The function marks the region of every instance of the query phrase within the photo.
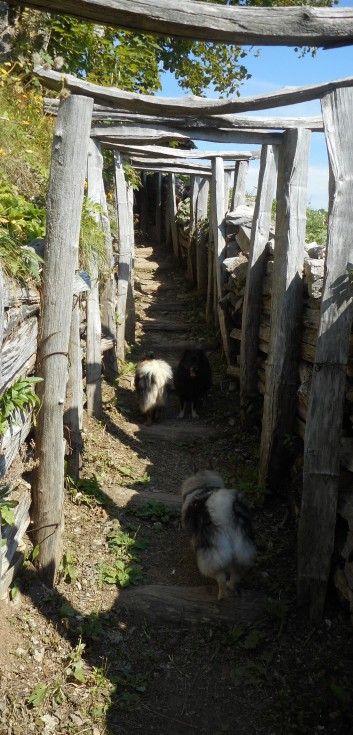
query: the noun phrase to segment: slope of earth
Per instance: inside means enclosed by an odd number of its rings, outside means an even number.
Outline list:
[[[227,378],[213,330],[205,326],[203,308],[180,268],[163,248],[144,247],[136,252],[136,343],[123,366],[117,386],[104,385],[104,417],[101,422],[85,415],[83,465],[80,483],[67,482],[65,550],[59,582],[54,592],[43,587],[29,559],[8,602],[1,602],[0,694],[0,735],[54,734],[127,735],[137,732],[174,735],[223,735],[265,735],[326,734],[349,735],[353,726],[351,691],[352,653],[352,624],[333,598],[328,604],[323,625],[313,628],[304,611],[295,610],[296,516],[286,497],[262,496],[256,484],[259,438],[257,427],[245,435],[240,428],[237,386]],[[208,467],[210,460],[229,485],[242,489],[252,507],[258,555],[254,568],[243,581],[241,593],[218,603],[215,583],[201,578],[180,521],[180,485],[194,464]],[[198,419],[177,420],[178,402],[174,392],[159,422],[149,427],[142,425],[132,386],[135,362],[149,349],[175,366],[185,345],[203,345],[213,367],[213,386]]]

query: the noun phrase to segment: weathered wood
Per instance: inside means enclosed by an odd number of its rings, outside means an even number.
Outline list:
[[[39,305],[40,301],[40,296],[39,289],[31,284],[23,285],[11,279],[4,277],[3,289],[4,293],[3,300],[4,298],[4,308],[18,307],[21,304],[35,304]]]
[[[178,235],[177,220],[177,207],[176,203],[175,180],[175,173],[168,173],[168,193],[167,204],[169,212],[170,223],[171,229],[171,236],[174,256],[178,259],[179,253]]]
[[[105,241],[106,255],[109,271],[105,275],[101,290],[100,298],[101,316],[102,338],[112,341],[112,347],[102,354],[102,361],[104,376],[109,382],[113,382],[116,378],[118,374],[117,355],[116,309],[117,291],[114,269],[114,257],[111,231],[104,185],[103,175],[102,177],[101,184],[101,203],[102,211],[100,217],[101,225],[105,235]]]
[[[212,176],[214,183],[211,194],[212,221],[214,245],[214,259],[216,274],[217,300],[219,302],[222,297],[224,278],[222,266],[223,261],[226,255],[226,237],[225,218],[227,207],[224,198],[224,171],[223,158],[216,156],[212,163]],[[217,309],[218,319],[222,338],[223,348],[227,364],[230,364],[230,349],[229,338],[225,314],[218,302]]]
[[[6,543],[0,547],[0,574],[1,578],[6,574],[12,564],[14,556],[21,541],[29,525],[30,521],[29,509],[31,504],[31,494],[29,490],[22,488],[21,494],[21,498],[14,510],[15,521],[13,525],[5,525],[2,529],[2,541]]]
[[[257,144],[261,145],[265,144],[280,145],[282,138],[282,133],[265,130],[222,129],[217,127],[205,127],[177,128],[177,124],[174,130],[166,133],[166,129],[156,124],[153,129],[146,127],[146,135],[143,135],[143,123],[136,131],[136,135],[132,136],[130,130],[126,127],[121,127],[120,132],[113,136],[101,135],[99,139],[105,147],[113,149],[120,149],[120,146],[130,140],[134,143],[146,143],[158,141],[158,131],[161,136],[159,141],[168,140],[183,140],[187,142],[194,140],[208,141],[217,143],[238,144]],[[166,116],[161,114],[161,124]]]
[[[249,166],[247,161],[243,160],[236,163],[235,170],[234,181],[231,204],[231,211],[233,211],[239,206],[245,203],[246,185],[248,170]]]
[[[184,150],[180,149],[174,150],[170,147],[142,145],[131,145],[119,144],[119,150],[123,153],[127,153],[138,156],[141,154],[151,157],[153,162],[153,157],[160,158],[165,157],[169,159],[185,159],[189,160],[196,159],[200,160],[207,159],[211,160],[217,155],[221,155],[224,160],[233,161],[251,160],[260,158],[261,151],[206,151],[198,149],[196,150]],[[109,132],[109,136],[120,135],[120,130],[118,126]],[[108,138],[108,130],[107,126],[102,126],[103,136]]]
[[[186,143],[190,142],[190,138],[188,134],[174,128],[167,127],[162,124],[153,126],[142,123],[138,126],[133,124],[129,125],[119,125],[114,136],[108,136],[101,126],[95,126],[92,130],[92,137],[96,137],[107,147],[114,148],[118,150],[121,144],[126,144],[130,141],[135,144],[148,142],[157,143],[157,142],[180,141]]]
[[[276,184],[278,161],[278,150],[271,146],[264,146],[261,159],[258,185],[251,236],[242,318],[242,328],[240,358],[240,393],[243,425],[251,418],[248,409],[249,402],[257,393],[257,369],[258,335],[262,304],[261,286],[267,263],[266,247],[270,231],[272,202]]]
[[[203,40],[220,41],[237,45],[259,45],[314,46],[323,46],[350,44],[353,39],[353,11],[349,9],[313,8],[266,8],[266,12],[261,8],[243,8],[220,7],[189,0],[181,0],[177,3],[173,0],[140,0],[132,5],[130,0],[26,0],[26,6],[59,13],[67,13],[77,17],[134,31],[142,31],[159,35],[172,35]],[[23,0],[8,0],[13,5],[23,5]]]
[[[215,283],[215,267],[214,246],[213,223],[213,210],[212,203],[215,197],[214,189],[215,185],[214,179],[212,176],[210,183],[210,193],[209,216],[209,230],[207,252],[208,267],[207,270],[208,274],[207,289],[207,293],[205,315],[206,322],[210,322],[212,318],[213,310]]]
[[[150,163],[144,163],[131,160],[131,165],[138,171],[169,173],[180,173],[186,175],[200,175],[210,177],[213,175],[210,167],[200,165],[184,163],[181,165],[173,163],[162,163],[158,164],[149,162]]]
[[[196,249],[196,269],[197,287],[198,293],[202,296],[206,295],[207,289],[208,261],[208,254],[205,241],[198,234]],[[200,180],[197,200],[196,215],[196,226],[199,231],[200,225],[207,217],[208,211],[209,187],[209,181],[205,178],[201,177]]]
[[[274,254],[273,281],[277,287],[272,291],[271,312],[271,336],[269,354],[266,365],[266,392],[264,398],[263,416],[260,455],[259,480],[262,485],[268,483],[278,487],[282,482],[286,460],[285,441],[286,436],[293,434],[296,408],[296,392],[299,384],[298,375],[299,345],[301,317],[303,302],[303,286],[302,277],[304,254],[307,196],[307,181],[311,131],[301,129],[287,131],[280,149],[277,191],[276,242]]]
[[[44,258],[42,294],[42,313],[38,354],[38,375],[45,380],[38,384],[38,392],[42,405],[37,417],[35,457],[38,462],[34,471],[32,520],[35,530],[33,534],[35,545],[39,543],[38,561],[46,584],[53,585],[62,551],[64,482],[63,414],[68,364],[68,349],[72,309],[74,276],[77,256],[92,110],[92,100],[72,95],[63,101],[59,111],[54,136],[47,202],[47,245]]]
[[[3,338],[10,337],[13,332],[17,330],[22,323],[31,317],[34,316],[38,317],[39,313],[39,303],[30,304],[24,303],[17,307],[11,307],[10,309],[6,309],[4,313]]]
[[[199,119],[191,117],[180,117],[176,118],[163,116],[164,124],[177,128],[207,127],[239,129],[267,129],[284,130],[292,128],[304,127],[310,130],[323,132],[323,123],[321,115],[296,117],[249,117],[242,115],[215,115]],[[160,117],[134,114],[128,111],[119,111],[106,105],[94,104],[92,119],[109,121],[130,122],[136,125],[139,121],[146,125],[160,122]],[[43,101],[44,113],[56,115],[60,100],[44,97]],[[100,136],[102,132],[101,126],[93,126],[91,134]]]
[[[144,585],[136,588],[122,591],[119,596],[118,604],[155,623],[185,626],[185,624],[198,625],[209,623],[236,625],[249,625],[263,616],[265,608],[265,599],[262,594],[248,590],[243,591],[241,596],[234,594],[224,599],[220,602],[217,601],[217,587],[213,585],[198,587],[190,587],[159,585]]]
[[[78,295],[74,295],[72,313],[69,344],[69,367],[64,416],[64,435],[68,446],[67,467],[67,474],[76,481],[79,476],[83,446],[82,430],[83,408],[82,371],[82,358],[80,342],[80,303]]]
[[[129,218],[128,199],[127,188],[123,169],[120,154],[114,152],[116,197],[119,232],[119,255],[118,278],[117,307],[118,326],[117,327],[117,352],[118,356],[121,360],[125,360],[125,336],[126,314],[127,299],[130,280],[131,276],[132,258]]]
[[[211,163],[203,162],[188,161],[187,159],[169,157],[171,158],[156,158],[148,156],[144,157],[132,155],[133,156],[129,156],[129,162],[136,167],[140,165],[143,167],[151,167],[151,170],[156,170],[160,167],[179,167],[184,168],[187,174],[189,169],[198,169],[199,173],[207,172],[211,172]],[[224,165],[224,169],[231,171],[234,169],[234,164],[228,163]],[[220,151],[218,155],[222,155]]]
[[[21,446],[27,437],[30,431],[32,423],[32,411],[15,410],[15,411],[10,418],[11,423],[8,429],[2,439],[0,454],[0,478],[3,477],[17,455]]]
[[[156,243],[159,244],[162,242],[162,177],[161,173],[156,173],[154,179],[155,177],[155,231]]]
[[[129,276],[128,289],[127,293],[126,308],[125,335],[125,339],[129,344],[133,344],[135,340],[136,319],[135,310],[134,283],[135,248],[134,243],[134,217],[133,204],[134,194],[132,186],[127,186],[128,225],[129,231],[130,248],[131,256],[131,266]]]
[[[316,621],[322,618],[333,549],[340,469],[340,445],[348,352],[353,313],[353,294],[351,273],[353,260],[352,228],[353,224],[352,203],[353,137],[351,121],[353,94],[351,88],[333,92],[322,100],[323,119],[332,175],[331,204],[329,219],[325,280],[320,315],[320,322],[306,427],[304,454],[304,478],[298,542],[298,605],[309,603],[311,618]]]
[[[196,214],[197,200],[199,189],[200,177],[196,176],[190,176],[190,206],[189,229],[189,235],[186,256],[187,265],[185,277],[189,282],[194,283],[196,279],[196,257],[195,238]]]
[[[169,114],[194,115],[202,116],[216,114],[223,114],[261,110],[299,103],[321,98],[326,94],[338,88],[353,86],[353,77],[346,78],[299,87],[286,87],[274,92],[256,96],[230,99],[211,99],[192,96],[181,98],[172,98],[153,96],[124,91],[114,87],[105,87],[91,83],[68,74],[64,74],[38,66],[34,72],[45,86],[60,92],[64,86],[73,94],[81,94],[92,97],[97,102],[105,101],[114,106],[119,106],[138,113],[161,115]],[[351,13],[353,20],[353,9]],[[307,7],[304,12],[308,12]]]
[[[89,270],[91,281],[91,288],[87,295],[86,305],[87,315],[86,360],[86,381],[87,413],[99,419],[102,415],[102,400],[101,367],[102,358],[101,349],[101,324],[99,298],[99,278],[97,257],[93,252],[90,257]],[[99,141],[91,139],[89,145],[87,168],[87,193],[90,200],[97,204],[101,204],[103,158]],[[93,215],[97,223],[100,224],[100,216],[97,210]]]
[[[22,375],[27,375],[33,370],[36,361],[38,330],[38,318],[35,316],[27,319],[13,332],[4,341],[2,347],[2,369],[0,391],[2,393]]]

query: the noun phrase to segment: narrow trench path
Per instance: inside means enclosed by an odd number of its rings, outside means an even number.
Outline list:
[[[136,343],[131,352],[134,362],[141,360],[146,352],[153,351],[156,357],[167,361],[174,370],[186,346],[198,346],[205,350],[213,369],[213,386],[209,396],[199,410],[199,418],[193,420],[188,412],[182,420],[177,418],[179,409],[177,395],[171,390],[169,402],[158,422],[146,427],[136,409],[134,393],[131,389],[131,375],[119,381],[121,391],[125,391],[125,398],[117,397],[117,401],[123,400],[129,412],[131,433],[141,442],[140,449],[145,449],[151,459],[156,485],[154,489],[131,490],[126,489],[119,495],[135,502],[157,499],[167,506],[180,508],[180,484],[191,471],[191,466],[208,467],[211,460],[217,470],[224,476],[224,471],[235,480],[232,470],[232,457],[228,456],[237,416],[235,385],[224,376],[225,371],[221,356],[221,349],[213,328],[207,327],[203,316],[204,304],[198,299],[196,291],[186,280],[180,265],[163,245],[157,247],[136,247],[135,260]],[[162,584],[142,585],[122,591],[120,603],[138,609],[147,616],[167,621],[177,621],[182,617],[184,621],[209,620],[231,622],[250,622],[263,613],[264,599],[263,594],[249,589],[241,596],[235,594],[220,603],[217,602],[217,585],[199,577],[196,585],[190,581],[198,575],[193,572],[189,582],[178,585]],[[243,446],[237,447],[236,439],[233,448],[233,461],[242,454]],[[182,544],[186,538],[181,531]],[[192,552],[190,548],[190,560],[193,565]]]

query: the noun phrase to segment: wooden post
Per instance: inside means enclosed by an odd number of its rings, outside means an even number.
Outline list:
[[[169,172],[168,177],[168,204],[170,221],[171,229],[171,235],[174,255],[177,259],[179,256],[178,232],[177,221],[177,208],[176,203],[175,180],[175,174]]]
[[[103,337],[112,342],[112,347],[104,351],[102,357],[103,370],[105,378],[112,383],[118,375],[117,354],[117,335],[116,312],[117,293],[116,282],[114,271],[114,257],[111,230],[103,179],[102,176],[101,197],[101,206],[102,208],[101,221],[102,228],[105,234],[105,240],[107,256],[107,260],[109,264],[109,273],[107,274],[102,287],[100,300],[101,306],[101,320]]]
[[[225,219],[226,209],[224,197],[224,165],[222,157],[217,156],[212,161],[212,177],[214,181],[212,188],[212,197],[211,202],[214,245],[214,260],[216,272],[217,298],[217,314],[222,338],[224,353],[226,358],[227,364],[230,364],[230,353],[229,336],[224,312],[219,305],[219,302],[222,297],[222,291],[224,283],[224,276],[222,266],[226,251],[226,228]]]
[[[259,179],[252,226],[248,267],[243,307],[241,340],[240,347],[240,392],[243,426],[254,418],[248,410],[250,400],[258,395],[258,386],[257,365],[260,321],[262,302],[262,283],[266,267],[266,247],[269,235],[271,220],[271,211],[277,176],[278,160],[278,146],[263,146],[261,156]]]
[[[146,236],[148,232],[148,177],[146,172],[142,172],[141,175],[142,182],[142,186],[140,190],[141,202],[140,228],[140,229],[144,236]]]
[[[249,164],[249,161],[238,161],[235,166],[234,183],[232,195],[231,207],[231,211],[234,211],[237,207],[245,203],[246,187],[246,182]]]
[[[229,171],[225,171],[224,174],[224,197],[226,212],[230,211],[229,210],[229,194],[231,183],[231,179],[233,174],[233,181],[234,179],[234,172]]]
[[[260,455],[259,481],[262,486],[268,483],[273,486],[280,486],[283,480],[285,464],[288,459],[285,447],[286,439],[294,433],[297,393],[299,382],[298,367],[302,304],[303,306],[303,284],[302,277],[304,254],[307,196],[307,181],[310,144],[310,131],[303,129],[293,129],[284,133],[279,155],[279,168],[277,188],[276,238],[274,256],[272,301],[271,306],[271,328],[268,359],[266,365],[265,390]]]
[[[197,290],[200,295],[204,296],[207,292],[208,252],[204,238],[198,238],[196,253],[196,255]],[[209,192],[209,183],[208,179],[204,177],[200,177],[199,189],[198,193],[196,219],[198,228],[200,222],[201,222],[207,218]]]
[[[127,186],[127,193],[128,215],[129,237],[130,241],[131,263],[130,276],[128,286],[126,309],[125,339],[129,344],[133,344],[135,340],[135,328],[136,324],[135,311],[134,284],[134,254],[135,250],[134,241],[134,214],[133,210],[134,194],[132,186]]]
[[[189,242],[187,252],[187,262],[186,279],[191,282],[195,282],[195,237],[197,201],[200,181],[200,177],[195,175],[190,175],[190,207],[189,230]]]
[[[209,219],[209,235],[207,256],[208,264],[208,271],[207,292],[206,307],[205,318],[208,323],[212,320],[213,309],[214,279],[215,266],[214,247],[213,218],[213,211],[212,202],[215,196],[214,191],[214,180],[212,176],[210,184],[210,196]]]
[[[304,455],[304,479],[298,541],[298,605],[310,604],[310,616],[316,622],[322,618],[333,550],[340,468],[340,446],[350,333],[353,316],[353,289],[352,285],[353,241],[352,182],[353,160],[353,132],[351,123],[353,104],[353,88],[343,88],[326,95],[321,101],[325,133],[331,169],[330,206],[325,276],[321,307],[318,337],[306,425]]]
[[[120,155],[120,154],[114,151],[116,196],[119,232],[119,254],[118,277],[117,312],[118,321],[117,332],[117,340],[118,338],[117,350],[119,359],[125,361],[125,332],[127,301],[128,290],[131,277],[132,260],[131,241],[129,219],[128,196],[126,183]]]
[[[35,456],[37,464],[34,474],[32,516],[34,544],[39,544],[38,562],[45,582],[52,587],[62,554],[64,475],[63,415],[68,365],[68,351],[72,310],[75,267],[77,260],[80,224],[93,105],[93,99],[82,96],[71,95],[60,105],[54,136],[47,202],[47,243],[44,258],[42,294],[42,312],[38,350],[37,374],[45,380],[38,384],[38,393],[42,404],[37,419]]]
[[[86,302],[87,314],[86,364],[86,379],[87,413],[98,418],[102,417],[101,365],[102,361],[101,342],[101,324],[99,298],[99,279],[97,259],[94,254],[90,257],[89,270],[91,281],[91,289],[88,293]],[[91,201],[101,204],[102,172],[102,155],[99,141],[91,138],[89,145],[89,150],[87,170],[87,180],[88,184],[87,195]],[[94,216],[99,225],[100,216],[97,211]]]
[[[162,240],[162,173],[155,173],[155,192],[156,196],[155,205],[155,236],[157,244],[161,244]]]
[[[71,324],[69,346],[69,367],[64,416],[64,431],[69,449],[67,461],[67,474],[75,480],[78,480],[81,461],[81,457],[83,449],[82,428],[83,406],[82,375],[82,357],[80,343],[80,303],[78,294],[74,294]]]

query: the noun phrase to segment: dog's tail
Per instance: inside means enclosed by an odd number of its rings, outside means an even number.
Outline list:
[[[166,385],[172,381],[172,370],[168,363],[161,360],[156,360],[146,360],[137,367],[135,377],[135,386],[139,404],[140,410],[144,413],[156,407],[165,405],[166,397]]]

